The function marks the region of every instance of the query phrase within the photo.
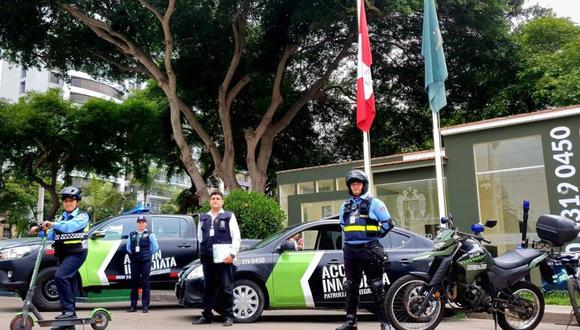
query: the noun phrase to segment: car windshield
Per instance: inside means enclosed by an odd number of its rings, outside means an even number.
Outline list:
[[[252,247],[248,250],[261,248],[266,246],[277,239],[281,236],[285,235],[287,232],[292,230],[302,224],[303,223],[298,223],[293,225],[286,228],[284,228],[273,234],[252,246]]]

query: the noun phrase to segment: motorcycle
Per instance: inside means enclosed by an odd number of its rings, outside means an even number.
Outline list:
[[[497,220],[489,220],[483,225],[479,223],[472,225],[472,234],[460,232],[453,222],[453,218],[441,218],[442,223],[447,226],[439,231],[434,241],[434,250],[417,255],[414,260],[433,258],[428,273],[420,272],[412,272],[393,283],[388,292],[386,300],[386,309],[394,328],[400,330],[421,329],[426,330],[435,329],[442,320],[446,305],[469,312],[486,312],[492,314],[495,321],[502,329],[526,330],[535,328],[542,319],[544,311],[544,296],[537,286],[523,279],[529,276],[531,269],[546,261],[548,253],[538,249],[518,249],[493,258],[482,243],[491,243],[482,236],[485,227],[492,228],[497,224]]]

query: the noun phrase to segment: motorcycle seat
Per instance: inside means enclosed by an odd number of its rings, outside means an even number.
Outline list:
[[[506,269],[510,269],[524,265],[529,264],[533,260],[543,254],[543,252],[539,250],[535,249],[517,249],[506,253],[498,257],[494,258],[495,265],[501,268]]]

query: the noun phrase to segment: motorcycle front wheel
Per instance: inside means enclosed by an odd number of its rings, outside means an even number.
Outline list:
[[[441,321],[444,313],[444,303],[440,300],[433,299],[433,297],[427,297],[427,292],[422,292],[422,288],[428,284],[425,281],[418,277],[411,275],[406,275],[395,281],[389,289],[386,300],[386,308],[392,326],[398,330],[431,330],[436,328]],[[430,300],[422,313],[418,312],[420,306],[426,298]]]
[[[525,312],[511,310],[507,308],[501,313],[498,314],[498,323],[503,330],[528,330],[535,329],[543,318],[545,304],[543,295],[539,288],[528,282],[521,281],[510,287],[510,291],[513,292],[512,299],[512,303],[519,305],[520,308],[524,306]]]

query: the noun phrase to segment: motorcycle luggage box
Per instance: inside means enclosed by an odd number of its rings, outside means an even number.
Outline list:
[[[579,230],[574,221],[558,215],[541,215],[538,219],[536,226],[537,234],[541,239],[550,243],[555,246],[561,246],[574,240],[578,237]]]

